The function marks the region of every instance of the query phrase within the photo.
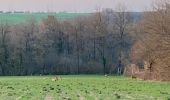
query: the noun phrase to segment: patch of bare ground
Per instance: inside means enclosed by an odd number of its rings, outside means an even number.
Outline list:
[[[48,94],[46,95],[44,100],[54,100],[53,96],[52,96]]]

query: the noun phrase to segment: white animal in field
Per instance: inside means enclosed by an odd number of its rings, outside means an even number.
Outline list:
[[[55,77],[54,79],[53,77],[52,81],[56,81]]]
[[[105,73],[105,77],[108,77],[107,73],[106,75]]]
[[[61,76],[57,76],[54,78],[52,78],[52,81],[55,81],[62,80]]]

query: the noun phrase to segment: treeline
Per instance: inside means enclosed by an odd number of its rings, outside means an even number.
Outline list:
[[[45,75],[50,74],[119,74],[123,73],[124,67],[131,62],[129,55],[133,42],[132,30],[135,20],[132,13],[126,12],[125,9],[121,8],[120,11],[115,12],[115,11],[108,9],[94,13],[90,15],[77,17],[73,19],[62,21],[53,16],[48,16],[48,18],[44,19],[38,24],[33,18],[24,23],[16,24],[1,23],[0,26],[0,75],[37,75],[41,74]]]
[[[65,74],[122,74],[126,66],[132,63],[142,68],[147,64],[147,70],[156,73],[153,75],[162,77],[166,76],[170,77],[169,70],[170,72],[170,25],[170,2],[166,1],[164,2],[159,2],[153,5],[153,11],[147,11],[141,14],[137,13],[131,13],[126,11],[124,7],[120,7],[115,11],[108,9],[94,13],[84,16],[80,16],[73,19],[66,20],[62,21],[53,16],[49,16],[40,22],[36,22],[33,18],[23,23],[18,24],[0,23],[0,75],[34,75]]]

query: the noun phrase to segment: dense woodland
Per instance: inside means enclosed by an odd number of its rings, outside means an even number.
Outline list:
[[[136,17],[136,14],[127,12],[125,7],[119,7],[116,11],[109,9],[100,10],[95,13],[85,16],[80,16],[73,19],[67,20],[62,21],[53,16],[49,16],[40,22],[36,22],[33,17],[29,19],[24,23],[17,24],[3,23],[0,24],[0,75],[32,75],[67,74],[122,74],[124,69],[127,65],[131,63],[135,63],[142,66],[143,64],[143,60],[150,62],[150,64],[154,63],[154,59],[161,57],[167,58],[167,55],[170,54],[170,36],[169,32],[170,10],[169,2],[157,7],[161,7],[151,12],[145,12]]]

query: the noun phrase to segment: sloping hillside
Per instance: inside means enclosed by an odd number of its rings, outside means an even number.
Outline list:
[[[0,22],[16,23],[20,23],[24,22],[29,19],[32,18],[33,18],[38,22],[42,20],[42,19],[47,17],[49,15],[53,15],[60,19],[60,20],[64,20],[73,18],[78,16],[87,15],[89,14],[87,13],[68,13],[62,12],[64,13],[0,13]]]

